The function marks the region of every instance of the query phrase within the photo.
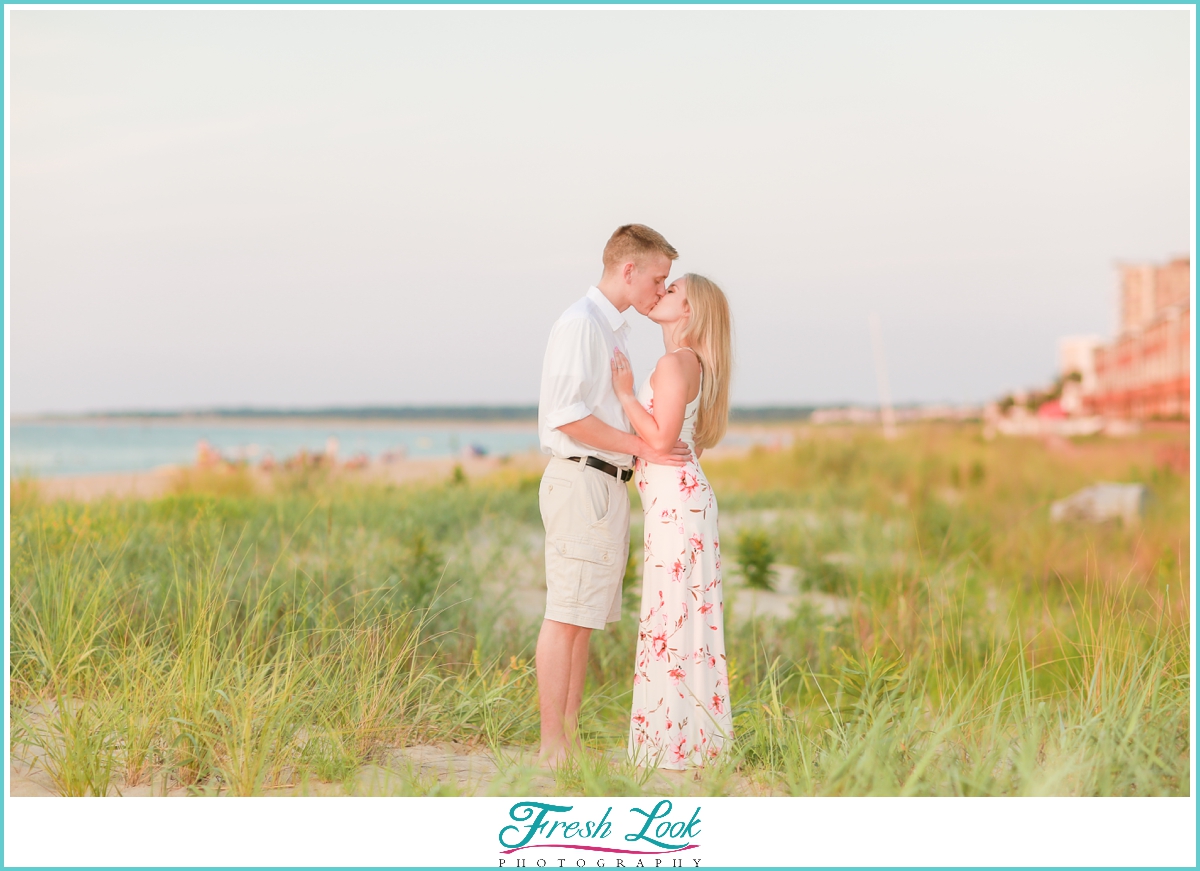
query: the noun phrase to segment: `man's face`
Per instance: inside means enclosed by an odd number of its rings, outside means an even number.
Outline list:
[[[662,254],[652,254],[644,257],[640,266],[635,263],[629,272],[630,303],[639,314],[647,315],[666,292],[666,283],[671,267],[671,259]]]

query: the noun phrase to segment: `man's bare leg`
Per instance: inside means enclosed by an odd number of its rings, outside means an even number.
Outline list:
[[[578,721],[587,669],[588,653],[591,629],[579,627],[580,631],[576,634],[571,653],[571,665],[564,717],[564,731],[569,745],[578,746]]]
[[[538,763],[556,765],[566,756],[568,742],[567,719],[572,687],[572,675],[576,672],[585,673],[587,645],[590,629],[546,619],[540,632],[535,655],[541,723],[541,746]],[[571,716],[571,730],[573,734],[582,695],[582,681],[580,681]],[[576,666],[574,653],[579,644],[582,635],[582,664]]]

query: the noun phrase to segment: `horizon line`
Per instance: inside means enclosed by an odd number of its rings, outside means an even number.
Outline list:
[[[335,418],[386,419],[537,420],[537,404],[464,404],[430,405],[362,405],[303,407],[235,406],[214,406],[177,409],[118,409],[99,411],[14,413],[11,420],[151,419],[171,419],[197,417],[238,418]],[[878,403],[844,401],[811,403],[769,403],[738,405],[730,408],[730,419],[769,418],[807,418],[815,411],[829,409],[879,409]],[[982,408],[984,404],[942,401],[893,403],[895,408],[911,409],[948,406],[958,408]]]

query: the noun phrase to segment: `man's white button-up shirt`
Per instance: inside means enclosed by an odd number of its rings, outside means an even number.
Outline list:
[[[628,419],[612,386],[611,361],[616,348],[628,356],[627,339],[630,328],[625,318],[597,287],[592,286],[585,296],[569,307],[552,327],[543,363],[539,402],[538,425],[541,451],[556,457],[593,456],[624,468],[632,465],[632,455],[616,453],[581,444],[560,431],[558,427],[591,415],[621,431],[632,432]]]

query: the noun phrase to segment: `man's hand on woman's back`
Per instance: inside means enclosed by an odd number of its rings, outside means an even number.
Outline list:
[[[693,458],[692,452],[687,443],[681,440],[677,440],[674,446],[666,451],[657,451],[642,440],[642,446],[636,455],[650,463],[658,465],[684,466]]]

